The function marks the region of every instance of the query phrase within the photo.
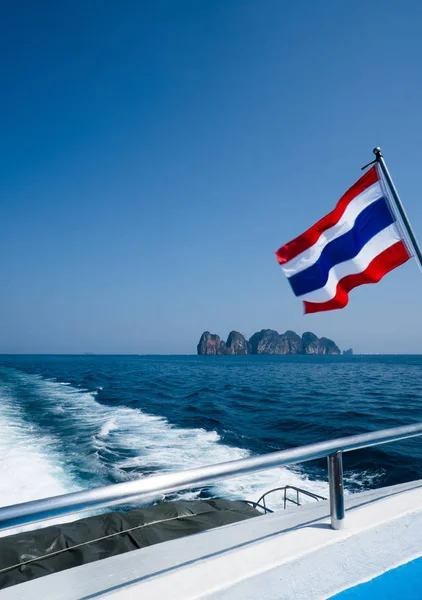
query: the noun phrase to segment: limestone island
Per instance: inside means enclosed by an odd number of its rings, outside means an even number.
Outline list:
[[[202,335],[197,346],[197,355],[245,355],[249,354],[286,355],[320,355],[325,354],[336,355],[341,354],[339,347],[330,339],[324,337],[318,338],[313,332],[305,332],[301,337],[293,331],[289,330],[282,334],[270,329],[264,329],[252,335],[248,342],[240,332],[231,331],[225,343],[218,335],[205,331]]]

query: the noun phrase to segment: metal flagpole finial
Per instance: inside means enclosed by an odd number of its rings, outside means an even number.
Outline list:
[[[378,162],[379,162],[382,157],[381,149],[379,147],[375,147],[373,150],[374,155],[375,153],[376,158],[361,168],[362,171],[366,169],[368,167]]]

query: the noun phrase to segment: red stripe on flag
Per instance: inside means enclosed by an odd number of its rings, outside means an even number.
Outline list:
[[[304,301],[305,314],[344,308],[347,304],[349,300],[348,293],[354,288],[362,284],[377,283],[382,277],[395,268],[406,262],[410,257],[403,243],[399,241],[374,258],[365,271],[357,274],[346,276],[340,280],[337,286],[335,297],[329,301],[322,303],[315,303]]]
[[[283,246],[276,252],[277,259],[280,264],[284,264],[312,246],[316,242],[323,232],[336,224],[344,213],[348,205],[352,200],[366,189],[378,181],[378,177],[375,165],[363,175],[341,198],[333,211],[324,217],[304,233]]]

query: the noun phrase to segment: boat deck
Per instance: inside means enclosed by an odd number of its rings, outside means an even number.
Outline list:
[[[138,597],[159,600],[170,597],[174,600],[207,598],[211,600],[264,600],[285,599],[305,600],[330,597],[422,555],[422,481],[346,496],[346,528],[337,532],[330,527],[330,508],[326,501],[265,515],[219,528],[74,568],[0,591],[1,600],[32,600],[36,598],[50,598],[60,600],[111,597],[117,600]]]

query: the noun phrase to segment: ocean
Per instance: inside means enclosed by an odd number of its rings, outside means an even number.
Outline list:
[[[5,505],[202,465],[222,462],[348,435],[422,421],[422,356],[83,356],[0,356],[0,505]],[[344,461],[346,490],[352,492],[422,478],[422,439],[414,439],[345,454]],[[325,459],[289,468],[281,468],[228,480],[205,488],[180,492],[176,497],[188,499],[213,496],[255,500],[267,489],[287,484],[295,485],[326,496],[328,491]],[[273,508],[282,500],[273,498]]]

